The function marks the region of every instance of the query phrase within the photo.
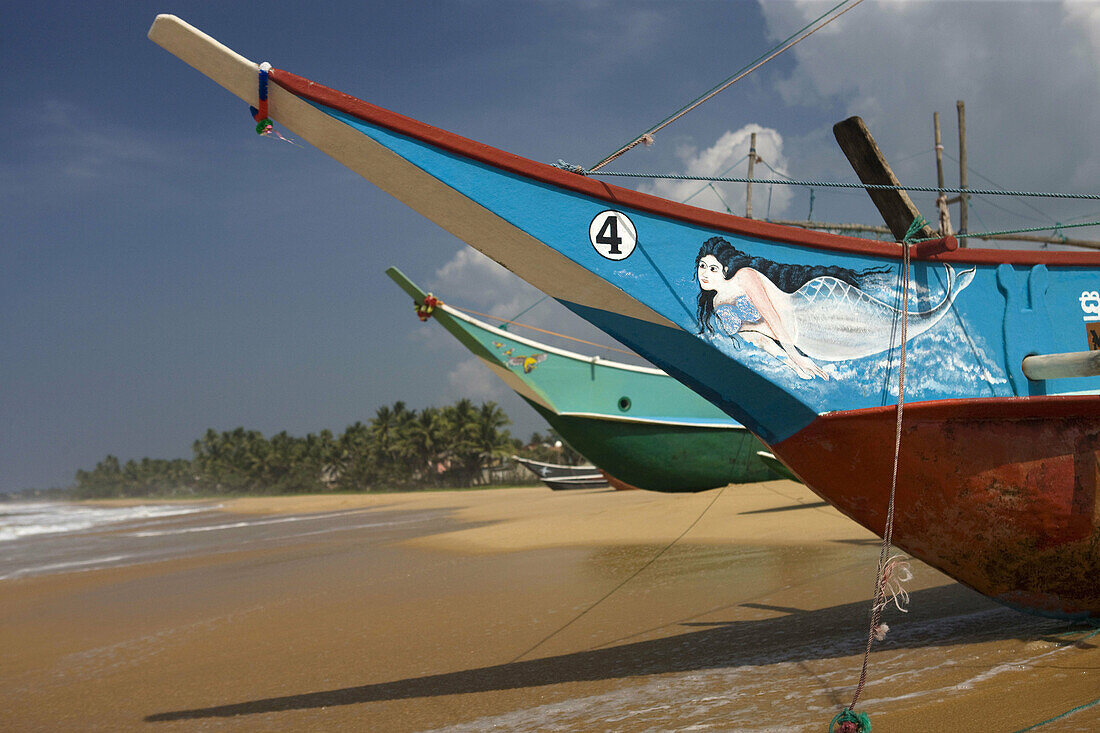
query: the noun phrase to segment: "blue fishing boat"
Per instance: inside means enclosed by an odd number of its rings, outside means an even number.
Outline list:
[[[1093,360],[1067,356],[1086,349],[1100,315],[1100,253],[957,248],[951,237],[907,247],[802,230],[697,209],[509,154],[385,110],[279,69],[264,70],[172,16],[160,16],[149,37],[276,121],[564,304],[712,402],[766,442],[776,457],[822,497],[863,526],[882,535],[894,510],[893,541],[898,547],[994,599],[1033,612],[1077,618],[1100,615],[1100,400]],[[899,373],[906,369],[904,419],[899,425]],[[893,492],[896,429],[901,435],[896,487]],[[268,100],[260,103],[259,85],[268,84]]]

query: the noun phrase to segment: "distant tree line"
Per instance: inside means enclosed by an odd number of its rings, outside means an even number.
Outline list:
[[[554,447],[559,437],[534,435],[527,448],[504,429],[511,421],[494,401],[477,405],[465,398],[448,407],[411,410],[402,402],[379,408],[367,424],[356,422],[338,436],[327,430],[297,438],[283,431],[267,439],[261,432],[242,428],[220,432],[210,429],[192,445],[192,459],[145,459],[122,462],[110,454],[91,471],[77,470],[72,495],[76,498],[104,498],[108,497],[279,494],[477,486],[493,481],[494,467],[503,468],[509,455],[517,453],[543,459],[570,459],[577,455],[565,446]]]

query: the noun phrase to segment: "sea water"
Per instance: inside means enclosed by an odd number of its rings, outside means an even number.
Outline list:
[[[210,505],[180,504],[142,504],[127,506],[96,506],[59,502],[0,502],[0,580],[48,573],[102,568],[137,557],[133,548],[124,548],[125,543],[112,534],[123,528],[132,530],[168,519],[207,514],[215,508]]]
[[[104,507],[56,502],[14,502],[0,504],[0,543],[34,535],[43,535],[86,531],[113,524],[151,518],[177,516],[209,511],[209,506],[179,505],[144,505],[113,507]]]
[[[307,537],[360,530],[392,531],[396,527],[432,522],[444,514],[443,510],[379,515],[377,510],[368,508],[316,513],[273,515],[224,514],[220,505],[212,502],[179,504],[139,504],[128,506],[95,506],[58,502],[0,503],[0,581],[56,573],[79,572],[295,542]]]

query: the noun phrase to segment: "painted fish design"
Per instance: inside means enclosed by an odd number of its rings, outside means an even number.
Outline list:
[[[892,347],[899,334],[898,322],[901,310],[841,280],[825,276],[809,281],[791,296],[790,306],[795,346],[809,357],[824,361],[841,361],[859,358],[882,352]],[[908,313],[907,336],[911,340],[931,329],[948,313],[957,297],[974,279],[975,268],[958,273],[949,265],[945,265],[947,283],[944,296],[940,303],[925,311]]]

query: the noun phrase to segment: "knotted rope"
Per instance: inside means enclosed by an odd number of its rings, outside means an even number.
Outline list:
[[[902,242],[902,273],[901,343],[899,357],[899,381],[893,467],[886,519],[876,576],[867,640],[859,680],[850,705],[830,722],[830,732],[834,732],[834,725],[839,724],[835,733],[870,733],[870,719],[863,713],[856,713],[854,709],[861,695],[866,682],[870,654],[874,642],[883,640],[890,627],[881,622],[881,613],[889,603],[888,594],[899,609],[905,611],[903,604],[908,602],[908,596],[901,583],[913,577],[902,555],[889,556],[892,539],[897,481],[899,466],[904,400],[910,267],[910,248],[916,234],[928,224],[919,214],[911,224]]]
[[[258,86],[258,107],[250,107],[251,114],[256,123],[256,131],[258,135],[265,136],[272,135],[285,142],[297,145],[293,140],[284,136],[275,129],[273,120],[269,118],[268,103],[268,89],[269,73],[272,68],[271,63],[264,62],[259,65]]]
[[[256,124],[256,132],[260,135],[269,135],[274,129],[274,123],[268,116],[268,80],[271,63],[264,62],[259,65],[258,92],[258,107],[249,107]]]

